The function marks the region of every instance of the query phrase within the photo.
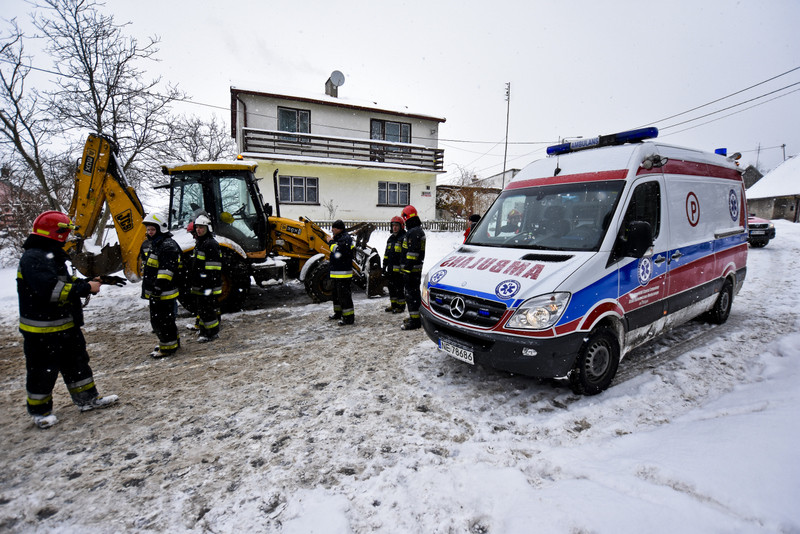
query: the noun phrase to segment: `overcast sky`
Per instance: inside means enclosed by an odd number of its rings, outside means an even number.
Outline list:
[[[198,103],[187,110],[200,115],[216,112],[228,123],[231,85],[259,90],[292,90],[324,94],[324,83],[334,69],[346,75],[338,96],[445,117],[439,133],[449,178],[463,168],[483,177],[502,171],[507,110],[505,83],[511,83],[507,168],[517,168],[544,156],[544,146],[565,137],[591,137],[646,125],[657,125],[665,142],[708,150],[723,147],[743,153],[745,163],[755,163],[769,171],[786,158],[800,152],[800,69],[704,108],[664,120],[800,67],[800,0],[664,0],[652,2],[622,0],[557,2],[527,1],[416,0],[388,2],[344,0],[329,1],[215,0],[109,0],[105,6],[118,22],[130,22],[126,32],[138,36],[159,35],[161,61],[146,68],[178,85]],[[27,25],[29,6],[22,0],[1,0],[4,19],[16,16]],[[752,102],[684,124],[677,124],[748,100]]]

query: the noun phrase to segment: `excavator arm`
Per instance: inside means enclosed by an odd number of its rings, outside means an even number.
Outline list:
[[[75,266],[84,276],[91,277],[106,275],[122,269],[127,279],[133,282],[140,280],[141,275],[138,257],[141,244],[145,240],[146,228],[141,224],[145,214],[141,203],[135,191],[128,183],[118,157],[118,148],[112,140],[103,136],[90,134],[86,142],[81,160],[75,178],[75,186],[68,214],[76,227],[65,248]],[[94,233],[102,216],[104,205],[107,205],[115,226],[119,243],[112,246],[106,245],[98,253],[90,250],[89,239]]]

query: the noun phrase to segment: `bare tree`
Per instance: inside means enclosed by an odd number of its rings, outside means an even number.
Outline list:
[[[13,159],[14,153],[24,162],[37,181],[40,192],[45,198],[50,209],[59,209],[59,205],[46,174],[47,158],[44,148],[52,138],[53,132],[52,123],[40,102],[40,95],[34,91],[27,91],[25,86],[26,80],[30,72],[30,58],[24,54],[24,37],[15,20],[11,20],[9,33],[0,37],[0,101],[2,105],[0,112],[0,147],[6,158]]]
[[[116,23],[113,16],[103,14],[98,10],[103,4],[90,0],[45,0],[33,18],[34,24],[48,41],[47,50],[54,63],[54,70],[58,73],[54,89],[47,91],[52,119],[66,129],[86,129],[111,137],[119,147],[123,168],[134,180],[137,173],[130,172],[138,161],[146,160],[163,143],[172,139],[172,128],[165,119],[173,102],[184,95],[170,84],[163,88],[159,77],[145,82],[145,72],[138,67],[143,60],[155,60],[159,38],[151,37],[142,45],[134,38],[123,34],[124,25]]]
[[[338,204],[336,204],[332,198],[322,202],[322,206],[327,210],[329,220],[333,220],[335,218],[336,212],[338,208]]]
[[[218,121],[215,115],[209,120],[204,120],[196,116],[178,116],[171,120],[173,133],[170,141],[160,146],[158,153],[161,162],[174,160],[181,161],[212,161],[236,158],[236,148],[235,143],[224,123]]]

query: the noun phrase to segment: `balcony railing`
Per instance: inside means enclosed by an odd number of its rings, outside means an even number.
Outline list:
[[[357,161],[385,163],[397,167],[421,168],[432,171],[443,171],[443,149],[431,148],[419,145],[353,138],[348,138],[247,128],[243,128],[244,144],[244,152],[330,159],[340,159]]]

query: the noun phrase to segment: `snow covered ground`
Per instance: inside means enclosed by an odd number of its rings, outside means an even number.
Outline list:
[[[138,285],[106,288],[88,304],[86,335],[100,393],[117,393],[122,402],[108,410],[81,414],[70,403],[62,382],[54,393],[59,424],[48,430],[35,429],[24,411],[24,362],[18,333],[14,269],[0,270],[0,426],[7,430],[0,446],[0,532],[84,532],[477,533],[800,532],[800,386],[800,325],[796,294],[800,284],[800,226],[777,220],[777,238],[765,248],[750,250],[748,277],[727,323],[718,327],[694,321],[633,352],[621,365],[613,387],[599,396],[578,398],[563,386],[469,366],[441,354],[421,331],[400,332],[400,318],[382,312],[387,300],[356,295],[356,327],[340,328],[327,320],[330,304],[312,304],[298,283],[253,292],[244,311],[225,316],[221,341],[202,346],[185,334],[183,349],[173,358],[155,362],[146,356],[155,343]],[[428,268],[462,239],[459,234],[429,234]],[[385,232],[371,239],[382,251]],[[182,311],[181,324],[191,319]]]

